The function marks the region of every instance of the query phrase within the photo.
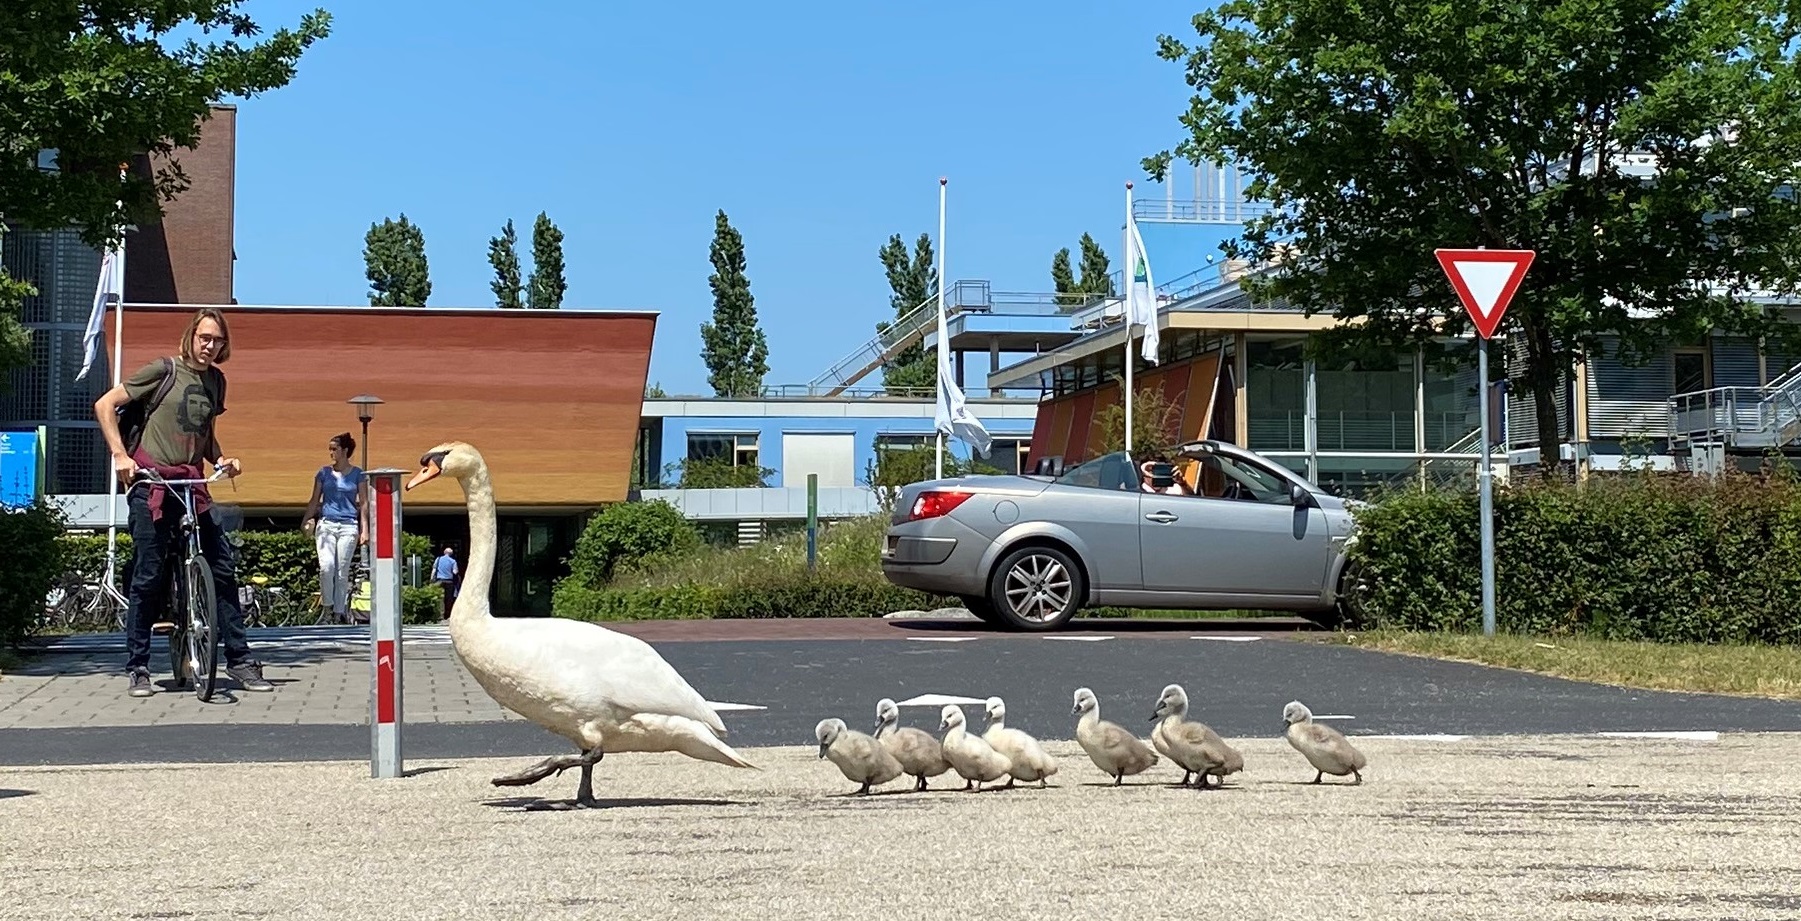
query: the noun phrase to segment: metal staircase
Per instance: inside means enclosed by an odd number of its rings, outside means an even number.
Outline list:
[[[1692,453],[1705,449],[1718,449],[1730,452],[1753,452],[1768,449],[1790,449],[1801,445],[1801,365],[1797,365],[1763,387],[1721,387],[1673,395],[1668,399],[1669,419],[1669,443],[1672,453]]]
[[[894,322],[885,330],[864,343],[809,382],[809,391],[829,397],[836,396],[864,377],[880,368],[905,349],[920,342],[935,327],[937,299],[934,295]],[[996,300],[987,280],[960,280],[949,286],[944,293],[946,319],[966,313],[988,313],[993,311]],[[1043,312],[1074,312],[1090,306],[1099,300],[1098,296],[1078,294],[1047,295],[1043,298],[1049,305]]]

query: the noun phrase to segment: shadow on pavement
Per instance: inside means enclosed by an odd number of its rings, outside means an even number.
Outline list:
[[[37,795],[37,791],[31,790],[0,788],[0,799],[9,799]]]
[[[536,797],[509,797],[484,801],[483,805],[495,808],[523,811],[574,811],[586,808],[604,809],[644,807],[697,806],[739,806],[745,803],[721,799],[694,799],[651,797],[641,798],[600,798],[594,807],[578,807],[571,798],[553,800]]]

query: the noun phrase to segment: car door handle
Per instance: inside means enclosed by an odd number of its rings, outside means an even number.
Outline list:
[[[1178,516],[1164,510],[1160,510],[1143,516],[1148,520],[1160,523],[1168,523],[1178,520]]]

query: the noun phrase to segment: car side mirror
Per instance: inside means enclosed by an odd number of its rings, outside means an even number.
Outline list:
[[[1291,483],[1289,492],[1292,503],[1297,506],[1311,506],[1313,502],[1311,493],[1298,484]]]

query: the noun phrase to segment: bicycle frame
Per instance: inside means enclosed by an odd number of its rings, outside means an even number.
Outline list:
[[[141,482],[132,485],[159,485],[177,498],[183,507],[171,556],[163,562],[170,589],[165,604],[175,608],[174,629],[170,635],[170,657],[177,687],[193,682],[196,694],[203,702],[210,699],[216,680],[219,645],[217,594],[212,582],[210,563],[201,546],[199,525],[192,495],[193,487],[214,483],[225,475],[217,468],[210,477],[198,479],[167,479],[148,469],[140,468]],[[203,583],[210,597],[202,608],[197,597],[201,587],[197,582]]]

